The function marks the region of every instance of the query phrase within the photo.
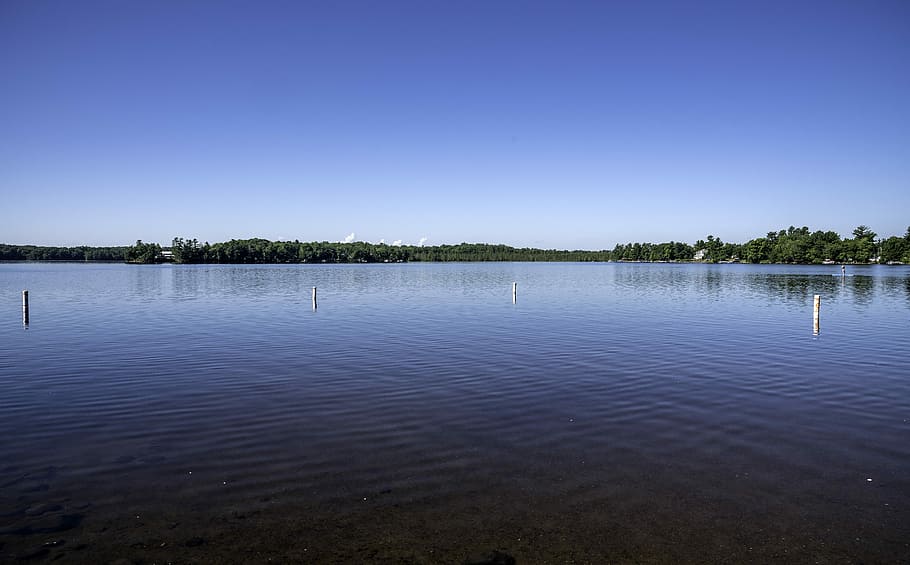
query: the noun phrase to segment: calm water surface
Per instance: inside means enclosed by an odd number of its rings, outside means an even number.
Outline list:
[[[460,563],[509,554],[520,563],[668,563],[675,562],[910,563],[910,267],[849,267],[845,278],[838,267],[498,263],[311,266],[141,266],[86,264],[0,264],[0,561],[165,562]],[[820,334],[812,335],[812,295],[822,296]],[[22,289],[30,290],[30,325],[21,324]],[[311,287],[318,286],[318,310],[311,305]],[[511,282],[518,282],[518,302],[512,303]]]

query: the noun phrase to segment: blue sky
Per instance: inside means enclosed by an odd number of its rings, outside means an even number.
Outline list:
[[[867,224],[881,236],[902,235],[910,224],[910,1],[625,2],[398,1],[90,1],[2,0],[0,9],[0,242],[57,245],[125,245],[140,239],[167,244],[175,236],[211,241],[245,238],[372,241],[437,244],[467,241],[553,248],[602,249],[625,241],[694,241],[710,234],[738,243],[792,225],[836,231],[846,237],[857,224]]]

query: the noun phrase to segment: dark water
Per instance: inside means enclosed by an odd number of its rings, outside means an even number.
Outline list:
[[[0,562],[170,562],[455,563],[510,554],[520,563],[909,563],[910,553],[910,268],[850,267],[844,279],[838,267],[587,264],[481,264],[314,266],[142,266],[79,264],[2,264],[0,279]],[[812,295],[822,296],[820,334],[812,335]],[[20,290],[30,290],[30,325],[22,327]],[[311,304],[311,287],[318,286],[319,309]],[[518,281],[518,300],[512,304],[511,282]]]

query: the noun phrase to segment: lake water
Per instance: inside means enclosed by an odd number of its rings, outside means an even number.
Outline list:
[[[133,562],[461,563],[468,561],[535,563],[859,563],[910,563],[910,267],[894,267],[826,267],[653,264],[445,264],[228,266],[46,264],[0,264],[0,561]],[[21,290],[30,290],[30,324],[21,323]],[[814,294],[821,295],[820,333],[812,333]],[[311,302],[311,287],[318,287],[318,310]]]

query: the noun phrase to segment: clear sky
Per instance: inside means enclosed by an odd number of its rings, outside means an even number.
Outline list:
[[[0,0],[0,242],[51,245],[127,245],[138,239],[166,244],[176,235],[211,242],[250,237],[300,241],[345,240],[440,244],[467,241],[553,248],[603,249],[627,241],[687,241],[713,236],[739,243],[791,225],[837,231],[843,237],[863,223],[882,236],[903,235],[910,223],[910,0],[616,1],[398,1]]]

